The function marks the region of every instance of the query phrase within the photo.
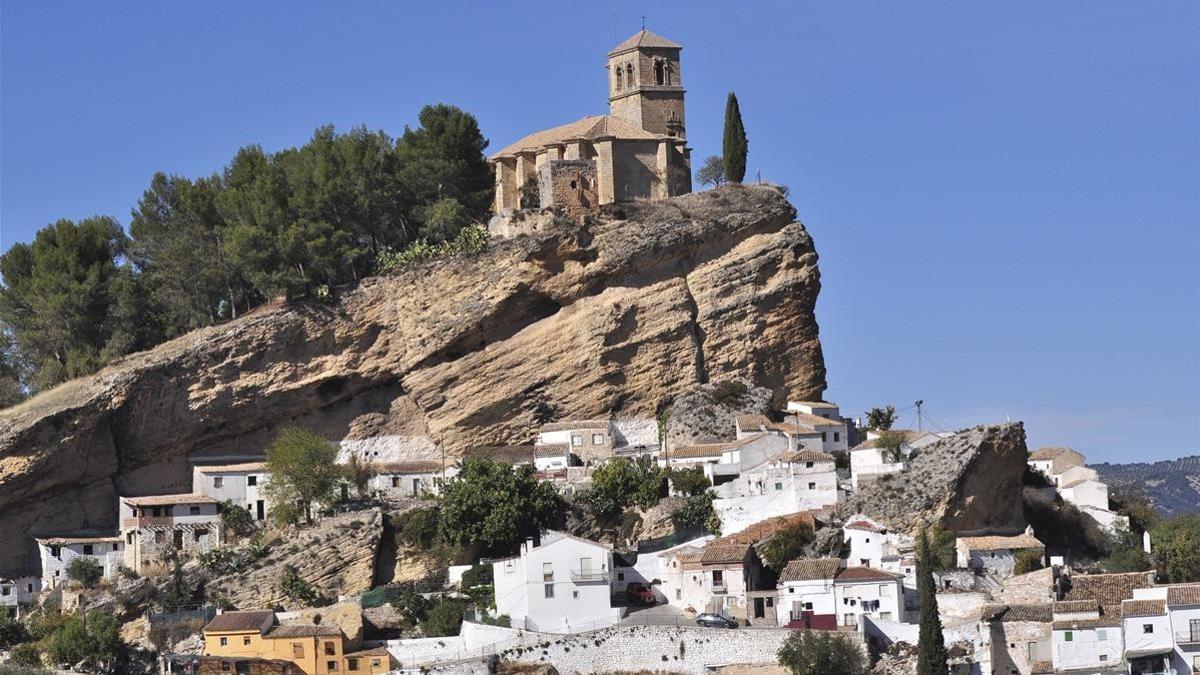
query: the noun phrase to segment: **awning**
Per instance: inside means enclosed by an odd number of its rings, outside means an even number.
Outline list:
[[[1137,649],[1130,649],[1125,651],[1125,658],[1130,659],[1161,655],[1168,655],[1173,651],[1173,647],[1169,646],[1160,647]]]

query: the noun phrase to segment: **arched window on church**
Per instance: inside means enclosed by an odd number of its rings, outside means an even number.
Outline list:
[[[664,62],[660,59],[655,59],[654,64],[655,85],[663,85],[667,84],[666,75],[666,68]]]
[[[627,86],[631,89],[634,85],[634,70],[632,64],[626,64]]]
[[[664,85],[671,85],[674,83],[674,79],[673,75],[674,67],[672,63],[666,62],[664,65]]]
[[[623,78],[622,71],[622,67],[618,65],[615,71],[615,91],[621,91]]]

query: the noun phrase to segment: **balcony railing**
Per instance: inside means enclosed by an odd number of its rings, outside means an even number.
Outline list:
[[[586,572],[575,570],[570,571],[572,581],[578,583],[584,583],[607,582],[610,580],[610,573],[606,571],[590,571]]]
[[[716,594],[724,594],[728,592],[726,585],[724,581],[714,581],[712,587],[712,592]]]
[[[134,529],[153,526],[169,526],[173,524],[174,518],[170,516],[144,516],[142,517],[136,517],[126,518],[122,520],[122,529]]]
[[[1177,633],[1175,637],[1176,644],[1189,646],[1194,645],[1200,645],[1200,632],[1190,631],[1192,632],[1185,632]],[[1200,672],[1200,666],[1198,666],[1192,670],[1195,672]]]

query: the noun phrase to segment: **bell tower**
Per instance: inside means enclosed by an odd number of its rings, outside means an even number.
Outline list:
[[[686,139],[684,117],[684,90],[681,83],[680,58],[681,46],[649,31],[643,29],[608,52],[608,79],[610,114],[650,132]]]

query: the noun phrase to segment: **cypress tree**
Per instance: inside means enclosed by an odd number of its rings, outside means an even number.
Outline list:
[[[733,183],[741,183],[745,175],[748,149],[748,142],[743,124],[737,99],[734,93],[730,92],[728,96],[724,122],[723,147],[723,159],[726,179]]]
[[[939,617],[934,579],[932,554],[926,530],[921,528],[918,545],[918,587],[920,598],[918,658],[916,675],[948,675],[948,655],[945,645],[942,625]]]

